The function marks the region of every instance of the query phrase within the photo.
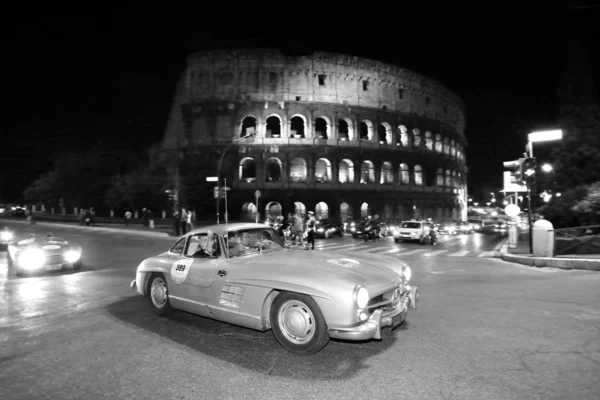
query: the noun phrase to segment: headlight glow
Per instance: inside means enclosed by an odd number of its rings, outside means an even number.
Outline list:
[[[75,250],[69,250],[65,255],[66,260],[70,263],[74,263],[78,261],[80,259],[81,255],[81,251]]]
[[[45,255],[43,251],[38,249],[33,249],[29,250],[24,250],[19,256],[18,261],[21,266],[25,268],[36,268],[40,267],[44,264],[45,260]]]
[[[10,241],[13,237],[12,232],[7,231],[3,231],[0,233],[0,237],[2,241]]]
[[[324,229],[322,228],[317,229],[318,232],[324,232]]]
[[[356,304],[358,308],[364,308],[367,306],[369,298],[369,294],[366,288],[362,287],[360,287],[357,292],[356,295]]]
[[[404,276],[406,280],[406,281],[410,281],[410,280],[412,276],[412,271],[410,267],[409,266],[405,266],[404,271]]]

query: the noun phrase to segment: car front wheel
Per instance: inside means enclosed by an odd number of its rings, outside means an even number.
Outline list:
[[[166,280],[162,274],[157,273],[153,273],[148,281],[147,294],[147,298],[149,302],[151,310],[156,314],[162,316],[166,316],[171,314],[175,311],[170,304],[168,288]]]
[[[270,311],[270,317],[272,324],[273,334],[280,345],[290,352],[300,355],[309,355],[317,353],[326,346],[330,339],[327,330],[326,322],[316,302],[309,296],[288,292],[283,292],[276,297]]]

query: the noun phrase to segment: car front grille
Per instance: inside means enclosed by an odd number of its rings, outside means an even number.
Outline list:
[[[61,264],[66,263],[67,262],[64,255],[62,254],[55,254],[53,255],[46,255],[46,264],[50,265]]]

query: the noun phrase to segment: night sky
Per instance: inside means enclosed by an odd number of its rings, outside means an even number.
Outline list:
[[[404,67],[438,80],[459,95],[466,105],[467,164],[469,168],[469,191],[475,194],[483,188],[501,186],[503,161],[518,158],[523,151],[527,133],[539,129],[553,128],[558,115],[557,86],[568,62],[567,51],[570,42],[578,38],[587,46],[596,72],[595,80],[600,83],[600,27],[600,7],[596,3],[579,1],[569,5],[542,5],[536,8],[492,3],[476,8],[427,7],[407,9],[395,2],[379,10],[368,9],[365,1],[346,8],[351,11],[335,12],[317,9],[303,12],[278,6],[278,15],[266,7],[213,6],[204,12],[128,14],[123,12],[12,17],[0,16],[3,57],[2,115],[0,129],[2,139],[0,161],[0,201],[19,201],[23,189],[40,174],[51,168],[53,154],[62,149],[83,149],[101,140],[143,150],[162,138],[178,75],[184,70],[187,54],[192,51],[219,48],[278,48],[289,54],[329,51],[376,59]]]

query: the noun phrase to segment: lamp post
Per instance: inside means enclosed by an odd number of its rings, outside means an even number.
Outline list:
[[[550,130],[548,131],[543,131],[533,132],[528,134],[528,143],[526,147],[530,158],[533,158],[533,142],[542,142],[549,141],[558,140],[562,139],[563,135],[562,130]],[[528,205],[529,234],[530,253],[533,253],[532,220],[532,212],[531,189],[531,184],[527,183]]]
[[[217,177],[217,183],[218,191],[220,192],[220,185],[221,168],[222,162],[226,153],[232,145],[236,144],[241,140],[253,137],[253,134],[250,133],[243,136],[234,140],[225,147],[220,156],[218,164]],[[216,201],[216,223],[220,225],[220,193],[218,194]]]

